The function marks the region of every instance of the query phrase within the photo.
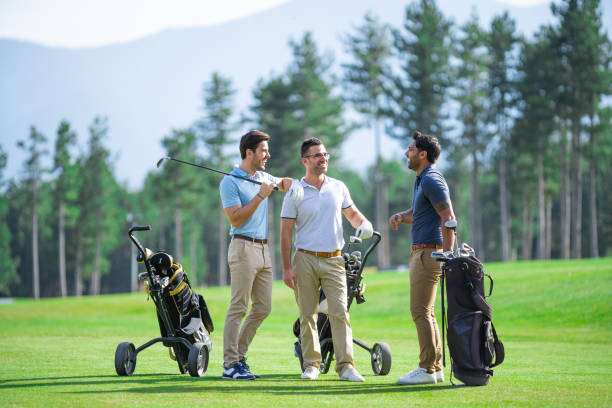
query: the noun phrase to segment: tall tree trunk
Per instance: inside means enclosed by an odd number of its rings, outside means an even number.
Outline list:
[[[594,131],[591,131],[590,138],[590,149],[589,172],[589,208],[590,230],[590,256],[594,258],[599,257],[598,238],[598,233],[597,228],[598,224],[597,215],[597,209],[596,178],[596,167],[595,144],[595,140],[596,136]],[[593,118],[591,115],[591,129],[593,126]]]
[[[58,239],[59,239],[58,246],[59,270],[60,292],[61,297],[67,297],[66,271],[65,248],[65,208],[63,200],[60,199],[59,204],[59,216]]]
[[[183,233],[182,232],[182,210],[177,206],[174,211],[175,235],[175,255],[174,259],[178,262],[181,262],[182,258],[182,250],[183,246],[182,237]]]
[[[82,268],[83,254],[82,235],[79,229],[77,233],[77,247],[75,263],[75,296],[79,297],[82,296],[83,289],[82,282]]]
[[[537,246],[537,250],[536,259],[545,259],[545,231],[546,227],[545,220],[546,222],[545,206],[544,185],[543,162],[543,156],[541,143],[538,143],[538,147],[536,156],[537,178],[537,190],[538,212],[538,223]]]
[[[545,228],[546,232],[545,257],[544,259],[551,259],[552,243],[552,198],[547,196],[546,201],[546,217]]]
[[[507,160],[505,150],[505,144],[500,152],[499,169],[499,189],[500,211],[500,223],[501,245],[501,253],[502,261],[510,261],[510,231],[508,197],[507,180]]]
[[[572,175],[571,214],[572,222],[571,226],[572,246],[571,250],[572,258],[581,258],[582,230],[582,165],[581,161],[582,157],[581,148],[581,129],[579,119],[574,117],[572,129],[572,170],[571,177]]]
[[[567,144],[566,129],[563,123],[561,125],[561,135],[560,168],[560,182],[561,186],[560,195],[560,216],[561,220],[560,231],[561,238],[560,240],[561,248],[560,253],[561,259],[569,259],[570,255],[570,227],[571,223],[570,206],[569,179],[569,175],[567,157]]]
[[[532,257],[533,231],[533,218],[530,212],[529,198],[527,192],[524,192],[522,198],[521,236],[521,260],[530,260]]]
[[[94,265],[91,277],[90,284],[89,295],[99,295],[100,293],[101,270],[102,246],[101,232],[99,228],[96,232],[95,251],[94,261]],[[98,212],[96,225],[100,226],[101,222],[101,214]]]
[[[32,258],[33,288],[33,299],[40,299],[40,288],[39,265],[38,231],[38,217],[37,212],[38,202],[38,193],[35,188],[33,196],[33,203],[32,226]]]
[[[227,234],[225,220],[226,218],[224,210],[220,201],[219,203],[218,228],[219,243],[218,252],[218,272],[217,270],[218,277],[217,281],[219,286],[227,286]]]
[[[485,255],[483,250],[482,231],[479,182],[479,165],[475,147],[472,151],[472,160],[473,164],[472,177],[472,193],[471,202],[472,211],[470,219],[471,224],[472,238],[475,252],[479,258],[485,260]]]
[[[198,265],[197,264],[196,239],[196,229],[194,225],[195,223],[192,221],[189,238],[189,249],[190,269],[189,274],[191,282],[194,287],[197,286],[198,282],[199,282],[197,270]]]
[[[375,220],[376,230],[380,232],[383,237],[389,236],[388,215],[388,205],[386,197],[386,185],[384,177],[382,173],[381,165],[380,144],[380,122],[376,117],[374,120],[375,142],[375,155],[376,159],[375,180]],[[390,244],[388,239],[383,239],[378,248],[377,253],[378,269],[388,269],[390,266]]]

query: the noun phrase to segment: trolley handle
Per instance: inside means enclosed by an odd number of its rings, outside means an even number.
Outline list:
[[[152,229],[150,225],[144,226],[132,226],[128,231],[128,235],[129,237],[142,255],[147,270],[150,276],[150,265],[146,255],[146,252],[144,248],[133,234],[133,232],[138,231],[148,231]]]

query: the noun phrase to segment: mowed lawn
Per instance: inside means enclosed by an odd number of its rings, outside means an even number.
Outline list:
[[[417,366],[419,348],[409,309],[407,273],[382,273],[365,275],[367,303],[352,306],[351,315],[354,336],[371,345],[377,341],[388,342],[394,358],[389,376],[376,376],[372,373],[369,354],[358,347],[354,348],[357,369],[366,377],[366,383],[341,383],[333,370],[312,382],[299,380],[299,364],[293,353],[292,325],[298,314],[292,293],[280,281],[274,285],[273,312],[259,330],[248,356],[252,370],[263,377],[256,381],[236,382],[221,379],[223,324],[229,296],[229,288],[200,288],[208,303],[216,326],[209,370],[203,379],[180,375],[176,363],[168,358],[167,350],[160,343],[140,353],[133,377],[117,377],[114,368],[114,353],[118,343],[129,340],[138,346],[159,334],[153,303],[143,293],[80,298],[31,300],[18,299],[12,304],[0,305],[0,407],[144,406],[193,407],[197,406],[284,407],[296,406],[371,407],[545,406],[612,407],[612,258],[594,260],[497,263],[488,263],[485,268],[495,279],[494,293],[490,301],[495,310],[493,319],[506,350],[506,361],[495,369],[495,375],[487,387],[454,387],[449,383],[450,367],[447,360],[445,383],[428,386],[396,386],[396,379]],[[439,296],[436,309],[439,316]]]

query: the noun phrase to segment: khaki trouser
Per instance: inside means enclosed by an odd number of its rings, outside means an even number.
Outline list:
[[[333,346],[336,359],[335,371],[339,374],[349,366],[353,366],[353,345],[352,331],[347,310],[347,290],[343,257],[324,258],[297,251],[294,257],[294,266],[297,277],[297,298],[300,315],[300,332],[301,344],[304,367],[313,366],[319,368],[322,359],[317,327],[319,295],[319,286],[323,289],[328,301],[328,315],[331,327]]]
[[[229,246],[228,257],[231,279],[231,296],[230,305],[226,317],[224,329],[224,366],[228,368],[234,365],[247,354],[248,348],[262,322],[271,313],[271,300],[273,277],[269,250],[267,244],[260,244],[241,239],[232,239]],[[252,299],[252,306],[250,312],[240,328],[242,320],[247,312],[249,299]]]
[[[441,274],[441,270],[439,262],[431,258],[431,253],[436,249],[424,248],[412,251],[409,264],[410,276],[410,308],[413,320],[416,326],[420,348],[420,360],[419,367],[427,369],[430,373],[442,369],[441,359],[442,353],[442,347],[438,325],[434,313],[434,307],[437,287]]]

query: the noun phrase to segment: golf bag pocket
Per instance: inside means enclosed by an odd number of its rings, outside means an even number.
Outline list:
[[[481,351],[483,328],[483,314],[479,311],[462,314],[452,321],[448,322],[448,341],[450,354],[454,365],[461,367],[467,370],[480,370],[484,369],[483,360],[486,358]]]

